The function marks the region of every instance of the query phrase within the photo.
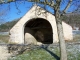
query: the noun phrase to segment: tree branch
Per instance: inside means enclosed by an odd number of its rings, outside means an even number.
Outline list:
[[[4,0],[0,0],[0,4],[7,3],[8,3],[16,1],[17,0],[6,0],[8,1]]]
[[[17,7],[17,2],[15,2],[15,6],[18,11],[17,15],[18,14],[21,13],[21,12],[18,6]]]
[[[34,2],[41,4],[45,4],[50,6],[53,7],[54,7],[54,1],[52,0],[48,1],[48,0],[39,1],[41,0],[25,0],[23,1]],[[8,1],[4,0],[0,0],[0,4],[8,3],[17,1],[19,0],[6,0]]]
[[[48,0],[41,1],[39,0],[26,0],[29,2],[35,2],[40,4],[44,4],[49,5],[49,6],[54,7],[54,4],[53,0],[49,0],[51,1],[49,3]]]
[[[73,0],[70,0],[67,5],[63,11],[63,13],[67,13],[66,12],[70,6],[72,1]]]

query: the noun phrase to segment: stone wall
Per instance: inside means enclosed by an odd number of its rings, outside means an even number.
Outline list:
[[[63,27],[64,39],[67,40],[73,40],[73,38],[72,27],[64,22],[62,22]]]
[[[30,35],[32,34],[25,33],[25,35],[24,34],[25,25],[32,19],[34,19],[41,18],[46,20],[50,23],[52,28],[52,32],[53,42],[58,42],[59,41],[58,38],[57,30],[55,18],[51,13],[47,12],[43,9],[38,6],[36,6],[36,5],[32,7],[23,17],[24,18],[22,18],[17,22],[19,23],[16,23],[14,27],[10,30],[10,42],[14,43],[23,44],[25,43],[25,39],[24,36],[29,36],[28,38],[33,36]],[[67,24],[63,22],[64,36],[66,39],[67,40],[71,39],[70,40],[72,39],[72,30],[71,26],[70,26]],[[45,14],[45,12],[46,12],[46,13]],[[35,38],[34,39],[35,41]]]

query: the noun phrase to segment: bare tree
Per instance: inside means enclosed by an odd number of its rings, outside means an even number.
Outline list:
[[[8,12],[9,11],[7,7],[6,8],[2,8],[2,5],[0,5],[0,24],[5,22],[5,18]]]
[[[66,11],[70,8],[68,7],[71,7],[73,4],[74,8],[76,4],[76,9],[75,7],[74,11],[77,11],[80,6],[80,0],[25,0],[23,1],[34,2],[38,4],[42,4],[46,6],[44,7],[48,6],[52,8],[54,12],[53,15],[54,13],[57,25],[57,28],[59,40],[60,46],[60,53],[61,51],[60,55],[61,53],[60,57],[61,55],[60,60],[67,60],[67,56],[65,42],[63,32],[62,22],[61,17],[63,15],[69,11]],[[4,1],[6,0],[0,0],[0,4],[14,2],[18,0],[10,0]],[[64,8],[62,11],[61,8]],[[63,6],[64,5],[66,6]],[[71,10],[71,12],[72,12],[72,11]]]

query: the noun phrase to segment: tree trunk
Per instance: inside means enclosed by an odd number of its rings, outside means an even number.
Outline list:
[[[62,23],[58,22],[57,23],[57,27],[59,40],[60,48],[60,52],[61,56],[60,60],[67,60],[67,56],[65,43],[64,38],[63,32]]]
[[[60,47],[60,60],[67,60],[67,56],[65,43],[64,37],[62,24],[62,20],[60,20],[60,16],[58,12],[57,11],[55,15],[57,26],[57,30],[59,39],[58,37],[59,41]]]

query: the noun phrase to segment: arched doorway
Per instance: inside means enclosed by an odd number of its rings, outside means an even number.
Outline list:
[[[48,23],[50,22],[42,18],[37,18],[35,19],[36,18],[32,19],[27,22],[26,23],[24,29],[24,33],[25,43],[31,42],[31,40],[35,41],[35,40],[44,44],[49,44],[53,43],[53,33],[51,25],[52,24]]]

